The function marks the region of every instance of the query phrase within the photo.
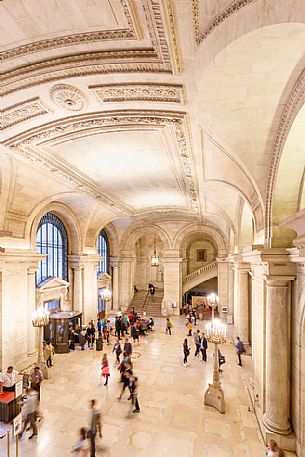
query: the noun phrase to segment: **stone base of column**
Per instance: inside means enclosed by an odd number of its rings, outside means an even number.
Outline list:
[[[296,448],[296,439],[295,435],[291,429],[291,427],[281,429],[281,428],[277,427],[268,420],[264,414],[260,421],[258,416],[257,418],[261,424],[261,429],[264,441],[267,446],[270,439],[274,439],[278,444],[281,448],[287,451],[295,452]]]
[[[209,386],[204,395],[204,404],[208,406],[210,406],[216,409],[221,413],[224,414],[225,412],[225,406],[224,393],[222,389],[219,385],[209,384]]]

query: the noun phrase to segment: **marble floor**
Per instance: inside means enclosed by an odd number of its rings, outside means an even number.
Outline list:
[[[221,351],[227,357],[221,377],[226,399],[226,414],[222,415],[212,408],[203,405],[203,395],[208,383],[212,381],[212,345],[208,350],[208,362],[204,364],[194,357],[193,339],[189,338],[192,349],[188,367],[183,366],[182,343],[186,333],[183,318],[177,318],[174,322],[173,336],[166,335],[164,331],[165,320],[161,319],[157,320],[154,334],[141,338],[139,346],[134,346],[134,370],[140,381],[139,398],[141,414],[133,414],[126,393],[121,402],[117,400],[121,387],[111,344],[102,352],[77,350],[67,355],[55,355],[55,365],[50,371],[50,379],[43,381],[41,409],[45,417],[39,425],[39,437],[31,442],[27,439],[30,432],[25,433],[20,443],[19,457],[66,457],[77,439],[78,428],[88,425],[88,400],[94,398],[98,400],[98,405],[103,417],[103,439],[97,439],[97,454],[106,457],[138,457],[259,457],[264,455],[265,448],[259,434],[246,387],[247,368],[250,369],[251,357],[244,356],[244,367],[237,366],[235,352],[231,342],[222,346]],[[100,375],[101,360],[103,352],[107,352],[110,362],[111,375],[108,387],[104,387]],[[0,440],[0,456],[6,456],[5,440]],[[10,455],[15,456],[14,443]]]

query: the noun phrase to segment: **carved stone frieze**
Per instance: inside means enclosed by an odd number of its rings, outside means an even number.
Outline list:
[[[182,70],[180,53],[178,41],[178,36],[175,17],[174,10],[173,0],[166,0],[166,5],[165,10],[167,18],[168,25],[170,30],[169,37],[171,43],[172,53],[173,66],[175,70],[176,74],[181,74]]]
[[[75,186],[79,189],[89,192],[109,205],[114,206],[123,212],[131,214],[132,209],[110,197],[104,195],[102,189],[91,179],[69,163],[52,152],[48,152],[44,145],[50,145],[57,142],[60,137],[67,140],[69,136],[82,136],[82,131],[95,130],[100,131],[104,129],[108,130],[120,128],[127,129],[141,129],[148,126],[155,128],[169,127],[173,131],[179,153],[178,159],[182,170],[185,189],[190,199],[192,209],[197,212],[199,211],[198,197],[193,168],[191,147],[189,139],[185,113],[171,112],[141,111],[113,112],[72,117],[43,126],[43,128],[35,129],[6,141],[5,145],[9,146],[17,154],[33,162],[38,163]]]
[[[256,1],[257,0],[233,0],[225,9],[215,16],[213,20],[207,25],[203,31],[200,31],[200,0],[192,0],[193,22],[194,33],[196,42],[198,45],[204,40],[222,23],[229,17],[233,14],[237,12],[242,8]]]
[[[52,39],[41,40],[1,52],[0,57],[0,61],[4,61],[28,54],[43,51],[85,43],[104,41],[127,40],[135,40],[137,37],[132,17],[127,0],[120,0],[124,13],[128,23],[128,29],[109,30],[89,32],[59,37]]]
[[[60,107],[65,109],[69,111],[81,111],[85,107],[86,103],[86,96],[81,90],[76,87],[66,84],[57,84],[51,88],[50,92],[50,96],[53,102]]]
[[[14,125],[38,116],[43,115],[48,113],[49,111],[42,101],[38,98],[31,99],[17,105],[12,106],[8,107],[0,112],[0,120],[1,128],[4,129],[8,128]]]
[[[119,84],[94,86],[88,87],[93,91],[100,102],[104,103],[111,102],[134,101],[177,103],[184,103],[183,94],[183,87],[179,85],[149,84],[133,83],[135,84]]]
[[[150,47],[131,49],[103,50],[92,52],[84,52],[50,58],[36,62],[15,67],[7,71],[2,74],[2,86],[0,90],[0,95],[5,95],[24,88],[60,79],[74,77],[99,74],[112,73],[134,72],[171,73],[172,69],[170,54],[165,34],[161,13],[160,0],[139,0],[138,6],[143,8],[151,43]]]

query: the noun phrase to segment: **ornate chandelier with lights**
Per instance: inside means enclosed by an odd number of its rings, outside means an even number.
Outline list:
[[[152,256],[151,257],[151,266],[155,267],[159,266],[159,257],[156,252],[156,237],[154,234],[154,251]]]

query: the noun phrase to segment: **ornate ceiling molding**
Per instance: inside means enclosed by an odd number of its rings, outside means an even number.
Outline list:
[[[200,28],[200,0],[192,0],[193,22],[193,26],[195,38],[197,45],[198,45],[203,41],[223,22],[229,17],[240,10],[242,8],[252,3],[257,0],[234,0],[209,23],[201,33]]]
[[[46,114],[50,111],[49,110],[38,97],[26,101],[16,105],[7,107],[6,109],[2,110],[0,114],[1,120],[1,128],[4,129],[8,128],[12,126],[30,119],[36,117]]]
[[[159,73],[172,73],[172,68],[170,54],[165,34],[161,13],[160,0],[141,0],[141,4],[143,8],[146,19],[151,45],[148,49],[147,47],[132,49],[104,50],[59,56],[12,68],[2,74],[2,87],[0,90],[0,94],[4,95],[29,87],[60,79],[81,76],[111,73],[144,72]]]
[[[163,103],[184,103],[183,86],[179,85],[155,84],[134,83],[130,84],[126,83],[127,84],[108,84],[96,86],[88,86],[93,91],[97,98],[102,103],[109,103],[127,101],[160,102]]]
[[[9,50],[1,52],[0,57],[0,61],[4,61],[28,54],[43,51],[85,43],[104,41],[129,40],[135,40],[138,38],[136,32],[132,15],[127,0],[120,0],[124,13],[128,23],[128,28],[126,29],[109,30],[84,33],[59,37],[52,39],[41,40],[21,46],[13,48]]]
[[[173,67],[177,75],[181,74],[182,70],[180,52],[177,35],[178,37],[176,22],[174,9],[173,0],[166,0],[165,5],[166,5],[164,9],[170,33],[169,34],[169,39],[171,44],[173,60]]]
[[[85,107],[86,103],[86,97],[84,93],[79,89],[71,85],[65,84],[57,84],[51,88],[50,92],[50,96],[52,100],[56,105],[69,111],[81,111]]]
[[[267,180],[265,205],[266,209],[265,214],[265,244],[269,247],[271,247],[272,230],[272,207],[273,195],[276,182],[276,179],[281,157],[281,155],[294,120],[300,109],[305,102],[305,70],[304,70],[297,81],[293,89],[285,106],[280,119],[277,133],[273,145]]]
[[[199,202],[192,160],[192,151],[188,131],[188,127],[185,113],[166,111],[113,111],[80,116],[75,116],[51,123],[45,125],[14,137],[3,143],[16,154],[36,164],[45,167],[48,171],[75,186],[80,190],[88,192],[108,205],[116,208],[123,213],[131,214],[134,210],[111,196],[105,195],[102,188],[94,181],[68,162],[58,156],[53,152],[48,150],[51,145],[56,143],[60,140],[79,137],[91,130],[91,133],[99,132],[103,130],[128,129],[158,128],[167,127],[171,128],[174,134],[179,154],[178,159],[182,170],[185,189],[190,200],[191,207],[197,214],[199,210]]]

